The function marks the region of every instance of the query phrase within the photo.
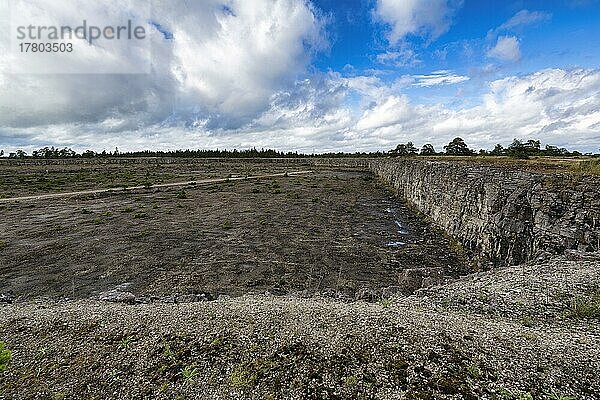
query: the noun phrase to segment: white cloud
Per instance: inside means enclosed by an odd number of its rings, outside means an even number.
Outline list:
[[[498,27],[496,31],[510,30],[517,27],[529,25],[549,20],[553,16],[549,13],[540,11],[534,11],[532,12],[524,9],[517,13],[507,21]]]
[[[430,87],[440,85],[445,85],[456,84],[464,82],[469,80],[471,78],[464,76],[458,75],[450,71],[443,70],[441,71],[435,71],[428,75],[414,75],[413,78],[417,80],[414,86],[423,87]]]
[[[420,35],[429,39],[434,40],[443,34],[448,31],[455,10],[462,5],[462,1],[444,0],[377,0],[377,4],[373,15],[379,20],[390,25],[391,29],[388,39],[392,45],[396,44],[409,35]]]
[[[384,65],[391,65],[397,67],[410,67],[418,65],[423,62],[417,57],[416,52],[406,44],[402,44],[399,49],[397,49],[394,51],[387,51],[384,53],[378,54],[376,58],[377,62]]]
[[[514,62],[519,61],[521,58],[520,44],[518,39],[513,36],[500,36],[495,46],[491,48],[487,51],[487,57],[494,58],[503,61],[507,61]]]
[[[243,126],[268,109],[273,95],[293,85],[297,78],[304,74],[314,52],[326,46],[323,31],[323,21],[316,10],[304,0],[258,0],[250,2],[242,0],[229,0],[225,9],[221,1],[209,0],[199,2],[158,0],[153,3],[157,22],[174,34],[174,41],[166,41],[157,29],[149,29],[153,42],[152,73],[144,75],[7,75],[12,59],[3,57],[0,61],[0,127],[26,127],[45,124],[95,123],[107,120],[125,120],[112,128],[132,129],[174,119],[201,121],[210,128]],[[110,11],[124,6],[122,2],[112,1],[98,3],[79,1],[78,6],[47,0],[39,0],[48,2],[47,13],[58,22],[69,16],[104,15],[108,18]],[[97,63],[127,62],[132,55],[121,53],[96,57],[103,49],[87,46]],[[89,54],[74,52],[74,62],[87,62]]]

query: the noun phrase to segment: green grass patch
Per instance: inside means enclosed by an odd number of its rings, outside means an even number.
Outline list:
[[[587,160],[581,161],[571,167],[571,171],[581,174],[586,175],[600,175],[600,159],[593,159],[591,160]]]
[[[9,363],[12,357],[11,351],[7,349],[5,343],[1,341],[0,342],[0,372],[3,372],[7,370],[8,366]]]
[[[596,294],[591,296],[579,296],[573,299],[569,312],[569,316],[573,318],[582,319],[600,319],[600,295]]]

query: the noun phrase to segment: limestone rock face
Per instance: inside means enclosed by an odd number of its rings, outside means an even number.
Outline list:
[[[497,266],[520,264],[544,255],[561,254],[567,250],[600,251],[600,179],[596,177],[552,173],[548,174],[521,170],[517,168],[450,161],[394,160],[370,160],[370,167],[375,174],[394,188],[398,196],[404,198],[463,245],[472,259],[481,263],[492,263]]]

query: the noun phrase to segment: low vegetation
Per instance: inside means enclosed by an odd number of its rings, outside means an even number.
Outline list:
[[[596,294],[591,296],[579,296],[573,299],[571,307],[569,314],[572,318],[585,319],[600,319],[600,295]]]
[[[7,349],[5,343],[1,341],[0,342],[0,373],[6,371],[10,362],[12,356],[11,351]]]

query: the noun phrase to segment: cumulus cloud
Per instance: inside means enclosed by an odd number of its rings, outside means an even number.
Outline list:
[[[391,44],[396,44],[409,35],[420,35],[429,39],[434,40],[443,34],[448,31],[453,16],[456,9],[462,5],[462,1],[444,0],[378,0],[373,14],[377,19],[391,26],[388,38]]]
[[[236,128],[250,122],[268,108],[274,94],[290,86],[305,72],[313,54],[326,46],[323,31],[324,22],[312,5],[302,0],[258,0],[251,2],[240,0],[228,0],[226,8],[220,0],[205,0],[200,2],[156,0],[153,12],[157,20],[147,27],[152,41],[151,73],[135,75],[112,74],[80,75],[8,75],[16,60],[4,57],[0,61],[0,126],[22,128],[45,124],[99,123],[112,129],[133,129],[165,121],[184,119],[209,128]],[[128,9],[122,5],[129,2],[96,2],[78,1],[78,6],[45,0],[49,3],[43,9],[46,17],[58,24],[74,16],[97,16],[97,24],[110,24],[111,11]],[[102,66],[132,60],[129,52],[107,54],[101,46],[88,46],[79,44],[72,56],[74,63],[88,63],[91,72],[103,72]],[[168,30],[174,40],[165,40],[164,34]]]
[[[545,142],[586,151],[596,151],[600,140],[600,71],[551,69],[524,76],[509,77],[491,82],[476,106],[454,106],[414,103],[407,93],[419,88],[462,83],[469,79],[452,71],[435,71],[428,74],[403,76],[395,79],[377,74],[347,77],[335,72],[322,73],[311,71],[310,64],[312,55],[327,46],[320,13],[304,0],[258,0],[254,1],[228,0],[226,8],[221,1],[165,1],[155,3],[155,23],[161,29],[149,27],[153,44],[152,69],[149,74],[41,75],[7,73],[7,57],[0,58],[0,148],[32,150],[46,145],[69,146],[80,151],[89,148],[96,150],[119,148],[123,150],[153,149],[274,147],[283,150],[314,151],[372,151],[393,148],[400,142],[410,140],[417,144],[431,142],[439,149],[456,136],[463,136],[471,146],[491,148],[495,143],[509,143],[515,137],[541,139]],[[417,10],[406,20],[418,28],[398,28],[396,35],[424,34],[434,37],[447,28],[450,3],[433,1],[434,5],[444,8],[443,17],[421,17],[424,7],[420,1],[397,2]],[[514,36],[501,37],[488,53],[490,57],[513,61],[520,58],[519,42]],[[399,62],[402,46],[381,56],[381,62]],[[57,20],[67,17],[70,8],[55,2]],[[119,62],[114,59],[96,58],[99,63]],[[102,49],[88,48],[92,55]]]
[[[514,62],[519,61],[521,58],[520,44],[518,39],[513,36],[502,36],[499,37],[495,46],[491,48],[487,51],[487,57],[494,58],[503,61]]]
[[[582,69],[567,71],[559,69],[548,69],[523,77],[511,77],[491,82],[488,91],[483,97],[479,106],[454,110],[441,105],[426,105],[412,104],[405,96],[382,99],[363,114],[354,129],[361,130],[362,137],[373,137],[380,141],[384,139],[391,143],[411,140],[416,143],[430,142],[439,147],[447,143],[454,137],[461,136],[474,147],[490,148],[497,143],[509,144],[513,138],[535,138],[547,143],[588,151],[596,151],[600,140],[600,71]],[[371,131],[366,135],[365,130]]]

